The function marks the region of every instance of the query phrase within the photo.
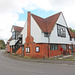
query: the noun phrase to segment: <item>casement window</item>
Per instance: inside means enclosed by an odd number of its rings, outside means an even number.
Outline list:
[[[67,49],[67,45],[62,45],[60,46],[64,49],[63,50]]]
[[[50,46],[50,50],[58,50],[58,45],[51,44]]]
[[[26,53],[30,53],[30,47],[26,47]]]
[[[66,37],[66,30],[64,29],[67,29],[63,26],[59,24],[57,24],[57,33],[59,37]]]
[[[15,39],[16,36],[15,32],[12,32],[12,39]]]
[[[71,49],[71,46],[68,46],[69,49]]]
[[[36,51],[37,53],[40,52],[40,48],[38,47],[36,47]]]

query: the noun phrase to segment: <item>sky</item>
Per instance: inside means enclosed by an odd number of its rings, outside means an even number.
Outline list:
[[[69,27],[73,28],[74,30],[75,28],[75,0],[0,0],[0,39],[3,39],[6,43],[7,41],[11,36],[11,31],[12,25],[15,25],[23,27],[25,24],[27,17],[27,12],[29,11],[34,14],[39,16],[45,18],[54,14],[59,13],[57,12],[61,12],[63,13],[68,26]]]

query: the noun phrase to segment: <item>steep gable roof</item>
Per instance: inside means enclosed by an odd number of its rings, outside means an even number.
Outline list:
[[[44,19],[40,17],[33,14],[31,14],[34,19],[42,31],[45,32],[51,33],[52,29],[54,28],[55,24],[59,17],[62,12],[58,13],[49,17]]]
[[[17,31],[21,32],[23,29],[23,27],[15,26],[13,25],[12,29],[13,27],[15,31]]]

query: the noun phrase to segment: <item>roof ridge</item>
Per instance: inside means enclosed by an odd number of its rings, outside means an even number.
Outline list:
[[[57,13],[45,18],[46,19],[50,17],[54,16],[58,14],[61,14],[63,12],[58,12],[60,13]]]
[[[18,27],[22,28],[24,27],[13,25],[14,27]]]
[[[46,18],[42,18],[36,15],[32,14],[31,14],[34,19],[42,31],[45,32],[51,33],[52,29],[54,28],[55,24],[59,17],[62,12],[60,12],[58,13],[53,15]]]
[[[42,19],[45,19],[41,17],[34,14],[30,14],[33,16],[33,15]]]

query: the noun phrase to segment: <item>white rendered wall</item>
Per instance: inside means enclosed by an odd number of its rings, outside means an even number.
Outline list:
[[[67,27],[66,23],[62,14],[63,13],[61,13],[56,23],[57,23],[53,29],[53,31],[51,33],[50,38],[50,42],[53,43],[66,44],[70,44],[70,37],[68,32],[66,28],[66,37],[65,38],[63,37],[59,37],[57,33],[57,24],[59,24],[63,26]]]
[[[72,38],[72,41],[70,41],[71,44],[75,44],[74,38]]]
[[[56,23],[59,24],[63,25],[63,26],[67,27],[63,14],[61,13]]]
[[[26,23],[21,33],[22,35],[22,44],[26,43],[25,42],[25,40],[27,36],[27,23]]]
[[[55,25],[55,28],[54,26],[52,33],[51,31],[50,39],[50,43],[54,43],[65,44],[70,44],[70,39],[69,34],[66,28],[66,37],[65,38],[63,37],[59,37],[57,33],[57,25]]]
[[[31,18],[31,36],[33,36],[34,40],[34,42],[39,43],[48,43],[48,38],[46,37],[44,37],[44,35],[40,28],[39,27],[36,22],[33,18],[32,16]],[[50,43],[54,43],[65,44],[70,44],[70,37],[68,32],[66,28],[66,38],[62,37],[59,37],[57,34],[57,26],[56,24],[52,31],[50,37]],[[66,27],[66,23],[65,23],[62,13],[56,23],[60,24]]]
[[[39,43],[47,43],[48,42],[48,38],[45,38],[44,35],[36,22],[33,18],[32,16],[31,19],[31,35],[34,39],[34,42]]]

